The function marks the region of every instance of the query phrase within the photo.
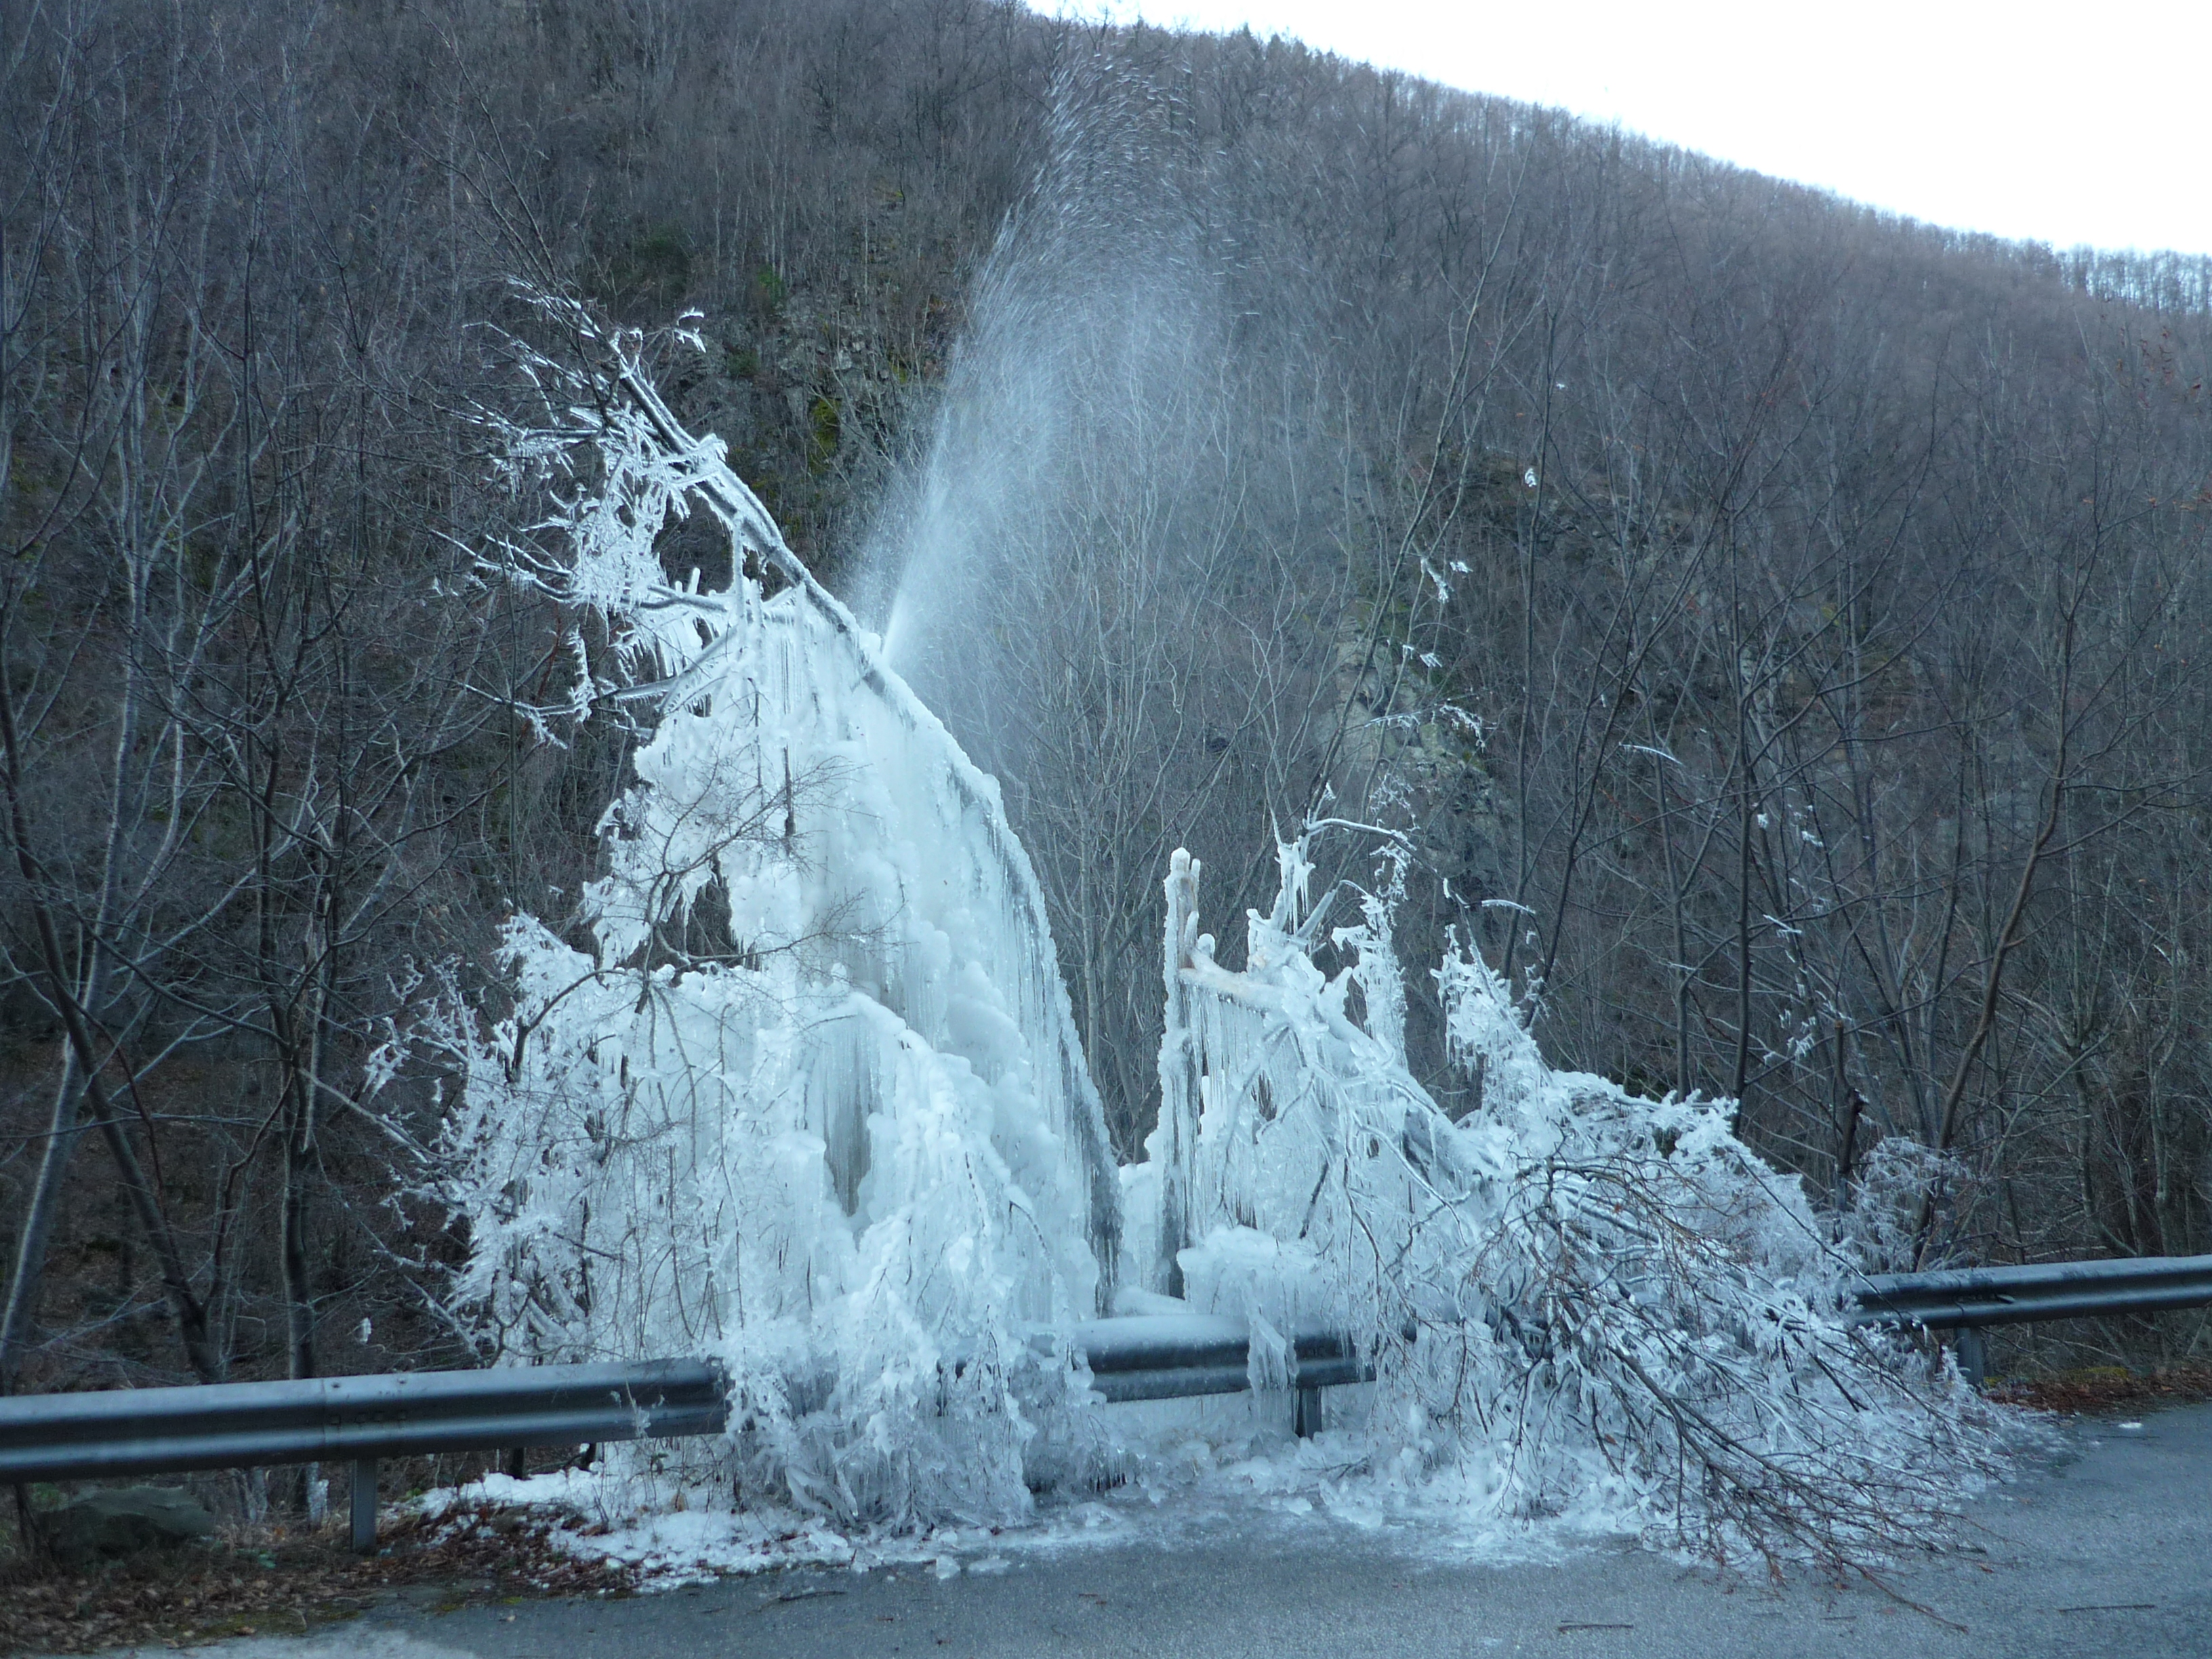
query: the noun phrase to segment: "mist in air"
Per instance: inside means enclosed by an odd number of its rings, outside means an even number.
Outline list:
[[[1147,718],[1144,690],[1214,672],[1240,647],[1199,610],[1235,602],[1256,570],[1303,562],[1328,534],[1314,514],[1342,465],[1321,461],[1327,374],[1311,345],[1316,301],[1295,258],[1261,256],[1261,235],[1235,208],[1233,182],[1180,139],[1174,102],[1146,81],[1097,65],[1062,78],[1033,185],[1004,226],[975,288],[928,442],[918,463],[890,490],[864,558],[858,605],[883,634],[887,654],[981,763],[1007,786],[1016,815],[1061,807],[1107,780],[1095,765],[1060,784],[1038,774],[1068,772],[1070,714]]]

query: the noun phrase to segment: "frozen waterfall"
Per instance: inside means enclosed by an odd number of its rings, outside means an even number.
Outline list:
[[[1826,1214],[1735,1139],[1729,1103],[1638,1099],[1602,1079],[1552,1071],[1480,958],[1456,953],[1437,970],[1455,1057],[1479,1082],[1479,1105],[1455,1121],[1407,1070],[1402,972],[1390,936],[1402,854],[1386,831],[1318,823],[1281,848],[1278,898],[1249,917],[1244,969],[1223,969],[1199,922],[1200,869],[1182,853],[1167,873],[1161,1116],[1143,1164],[1115,1169],[1031,869],[985,778],[800,564],[713,441],[684,433],[643,373],[638,342],[549,301],[585,368],[521,353],[547,404],[542,422],[500,426],[510,461],[558,502],[536,535],[487,556],[487,579],[524,582],[605,622],[620,672],[593,680],[579,641],[573,695],[534,714],[544,725],[623,709],[640,722],[634,775],[602,822],[606,863],[569,938],[525,916],[506,930],[513,1008],[489,1024],[457,1009],[447,1030],[466,1079],[448,1116],[437,1192],[469,1231],[449,1306],[505,1363],[709,1354],[729,1368],[735,1425],[698,1480],[851,1526],[1020,1519],[1042,1489],[1167,1478],[1208,1435],[1261,1451],[1281,1483],[1454,1513],[1653,1529],[1675,1543],[1838,1559],[1936,1535],[1961,1486],[1993,1469],[2009,1430],[1948,1370],[1838,1316],[1854,1221]],[[1109,1414],[1057,1332],[1096,1314],[1181,1308],[1246,1322],[1255,1404]],[[1293,1331],[1317,1325],[1347,1336],[1374,1370],[1322,1452],[1285,1448],[1267,1413],[1297,1382]],[[664,526],[693,510],[711,514],[738,554],[726,592],[668,581],[653,551]],[[1379,848],[1375,879],[1310,896],[1312,835],[1366,835]]]
[[[651,712],[627,787],[601,824],[607,867],[582,906],[590,939],[569,943],[527,916],[506,930],[515,1009],[476,1042],[465,1097],[447,1127],[447,1198],[471,1221],[471,1261],[455,1298],[501,1357],[543,1362],[702,1352],[729,1364],[763,1478],[847,1517],[1019,1510],[1025,1428],[1018,1393],[1043,1374],[1026,1333],[1108,1309],[1120,1241],[1116,1176],[1029,862],[1001,813],[998,791],[880,661],[873,641],[804,570],[713,440],[693,440],[669,416],[624,341],[563,310],[602,352],[620,398],[609,413],[544,357],[528,359],[554,402],[544,426],[503,434],[518,463],[576,481],[562,510],[529,547],[501,549],[497,570],[609,617],[635,684],[577,686],[576,702],[618,699]],[[652,544],[672,514],[712,513],[741,555],[732,587],[710,594],[664,579]]]

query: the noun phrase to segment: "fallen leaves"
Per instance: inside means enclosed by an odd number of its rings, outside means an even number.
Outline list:
[[[2139,1373],[2118,1366],[2069,1371],[2039,1378],[2004,1380],[1990,1387],[1989,1396],[2013,1404],[2067,1414],[2092,1414],[2146,1405],[2180,1404],[2212,1399],[2212,1364],[2171,1365],[2149,1373]]]
[[[70,1653],[132,1644],[179,1644],[254,1634],[298,1634],[357,1615],[383,1596],[413,1585],[439,1589],[451,1605],[528,1595],[625,1595],[635,1588],[635,1572],[625,1565],[579,1559],[550,1543],[550,1522],[520,1511],[456,1512],[433,1522],[386,1514],[380,1530],[386,1548],[371,1559],[353,1556],[340,1529],[303,1538],[260,1536],[143,1554],[79,1574],[14,1559],[0,1562],[0,1654]]]

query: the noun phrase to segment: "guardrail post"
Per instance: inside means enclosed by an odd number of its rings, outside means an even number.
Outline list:
[[[1322,1389],[1318,1387],[1301,1388],[1297,1390],[1294,1429],[1297,1437],[1310,1437],[1322,1431]]]
[[[1960,1327],[1955,1331],[1957,1364],[1962,1376],[1973,1388],[1981,1389],[1986,1381],[1986,1353],[1984,1336],[1980,1329],[1974,1327]]]
[[[350,1488],[351,1544],[356,1553],[373,1554],[376,1547],[377,1494],[377,1461],[373,1458],[356,1458],[351,1463]]]

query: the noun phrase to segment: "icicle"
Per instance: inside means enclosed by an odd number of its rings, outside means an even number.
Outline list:
[[[1036,1392],[1058,1387],[1025,1341],[1030,1328],[1105,1310],[1120,1267],[1119,1185],[1030,866],[1006,823],[997,793],[793,557],[713,440],[694,440],[672,421],[622,340],[605,335],[614,390],[573,400],[580,422],[605,417],[567,472],[600,480],[573,500],[529,580],[605,616],[651,691],[628,706],[659,714],[603,823],[607,869],[585,895],[595,950],[582,953],[526,917],[507,933],[516,1012],[468,1049],[466,1098],[447,1127],[446,1198],[471,1221],[471,1257],[453,1302],[495,1349],[538,1361],[711,1353],[731,1367],[750,1425],[730,1451],[761,1478],[849,1519],[1017,1518],[1030,1501],[1021,1475]],[[652,545],[661,524],[702,504],[732,535],[733,586],[719,595],[661,578]],[[772,598],[749,573],[748,550],[787,578]],[[533,434],[509,434],[516,453],[550,453]]]
[[[1514,1517],[1568,1506],[1707,1547],[1812,1552],[1831,1560],[1936,1535],[1957,1486],[1990,1471],[2008,1431],[1968,1392],[1920,1385],[1906,1357],[1841,1322],[1841,1286],[1879,1230],[1880,1197],[1850,1220],[1850,1254],[1832,1249],[1797,1182],[1770,1170],[1733,1138],[1727,1103],[1638,1100],[1605,1079],[1553,1071],[1480,958],[1455,952],[1439,973],[1452,1057],[1484,1080],[1485,1109],[1455,1125],[1407,1072],[1390,910],[1401,887],[1387,857],[1381,890],[1333,939],[1354,962],[1331,979],[1305,947],[1310,859],[1304,836],[1279,851],[1283,887],[1267,913],[1251,912],[1248,969],[1231,975],[1192,945],[1196,900],[1180,857],[1168,876],[1169,1035],[1162,1048],[1163,1127],[1146,1145],[1164,1195],[1181,1189],[1179,1228],[1162,1231],[1189,1306],[1248,1322],[1252,1387],[1279,1389],[1296,1376],[1284,1334],[1322,1325],[1347,1334],[1382,1378],[1365,1432],[1378,1462],[1413,1447],[1488,1469],[1482,1501]],[[1364,994],[1365,1028],[1346,1017],[1346,992],[1355,981]]]
[[[1148,1289],[1179,1297],[1183,1289],[1178,1253],[1193,1242],[1190,1186],[1199,1130],[1200,1094],[1197,1055],[1190,1027],[1191,992],[1183,977],[1198,944],[1198,886],[1203,866],[1180,847],[1173,853],[1165,886],[1164,983],[1167,1011],[1159,1063],[1162,1097],[1158,1124],[1146,1141],[1147,1158],[1158,1169],[1158,1243],[1144,1279]]]

